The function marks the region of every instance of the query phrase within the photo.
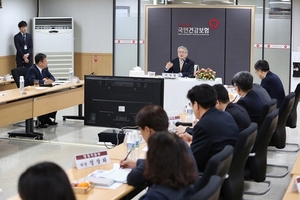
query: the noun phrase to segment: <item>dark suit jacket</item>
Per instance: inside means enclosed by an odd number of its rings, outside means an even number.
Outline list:
[[[16,56],[16,60],[24,61],[23,60],[23,56],[28,53],[30,54],[29,58],[31,58],[32,54],[33,46],[32,38],[30,34],[26,33],[26,40],[27,50],[24,49],[24,47],[25,43],[23,38],[21,32],[20,32],[14,36],[14,41],[15,47],[17,51]]]
[[[148,189],[147,193],[140,198],[139,200],[185,200],[190,199],[194,192],[194,188],[192,186],[188,186],[178,189],[180,190],[173,189],[173,188],[157,184],[154,185]]]
[[[249,116],[247,112],[244,107],[241,106],[237,104],[233,103],[230,103],[226,106],[225,111],[227,112],[231,114],[231,115],[234,119],[239,129],[239,133],[240,132],[249,127],[251,123],[250,117]]]
[[[190,60],[191,59],[186,58],[184,61],[182,68],[182,70],[181,72],[183,77],[189,76],[193,76],[194,72],[194,61]],[[179,58],[177,58],[170,61],[174,64],[173,65],[169,70],[164,70],[165,73],[180,73],[180,69]]]
[[[144,186],[152,186],[152,182],[144,178],[143,174],[146,168],[145,159],[138,159],[137,162],[137,166],[131,170],[127,177],[127,184],[131,185],[135,187]],[[195,165],[194,166],[195,169],[198,173],[197,169],[197,166],[190,148],[186,145],[186,147],[188,150],[188,152],[192,160],[194,160]],[[198,178],[195,181],[195,183],[198,179]]]
[[[238,104],[244,107],[248,113],[250,118],[252,122],[257,122],[258,119],[263,107],[264,103],[262,99],[255,91],[251,90],[245,96],[245,97],[239,99],[237,103]]]
[[[254,91],[261,97],[264,102],[264,104],[265,104],[271,101],[271,98],[266,90],[260,85],[256,83],[253,83],[253,89],[252,87],[253,91]]]
[[[261,84],[261,85],[269,94],[272,99],[277,99],[277,108],[281,108],[280,107],[285,97],[285,94],[284,90],[283,85],[279,77],[275,74],[270,71],[266,74],[266,77],[262,79]]]
[[[190,146],[195,158],[199,171],[203,172],[209,159],[214,155],[223,150],[226,145],[230,145],[234,146],[238,136],[239,132],[237,125],[233,118],[229,113],[217,110],[214,106],[208,110],[196,124],[193,129],[193,137],[192,142]]]
[[[39,80],[39,84],[44,84],[43,78],[48,78],[54,81],[55,81],[55,79],[53,75],[49,72],[48,67],[42,70],[42,75],[40,72],[37,66],[34,63],[29,69],[25,78],[25,84],[26,86],[30,85],[34,85],[34,80],[37,79]]]

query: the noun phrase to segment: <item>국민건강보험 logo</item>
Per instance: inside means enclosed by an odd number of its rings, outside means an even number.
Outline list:
[[[193,25],[189,23],[185,24],[178,24],[178,35],[188,35],[205,36],[209,36],[210,30],[210,29],[213,30],[217,29],[219,25],[219,20],[215,18],[213,18],[209,20],[207,28],[206,26],[191,26]]]

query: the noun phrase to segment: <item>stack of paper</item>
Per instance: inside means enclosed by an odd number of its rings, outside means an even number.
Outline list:
[[[85,177],[85,180],[93,182],[95,185],[96,186],[109,186],[115,182],[124,183],[126,183],[127,177],[127,176],[131,170],[132,169],[113,169],[111,170],[97,170]]]

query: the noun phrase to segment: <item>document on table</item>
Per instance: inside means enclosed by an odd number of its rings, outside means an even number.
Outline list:
[[[65,84],[70,83],[70,81],[62,80],[58,80],[54,82],[53,83],[54,87],[56,85],[61,85]]]
[[[97,170],[87,176],[87,179],[92,178],[95,180],[98,179],[96,178],[101,178],[110,179],[114,181],[115,182],[126,183],[127,177],[127,176],[131,170],[132,169],[124,169],[120,168],[122,169],[118,169],[106,170]],[[94,179],[95,177],[96,179]]]

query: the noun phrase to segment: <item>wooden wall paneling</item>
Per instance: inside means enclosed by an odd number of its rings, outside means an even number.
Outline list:
[[[78,77],[82,80],[84,79],[84,75],[90,74],[92,70],[91,67],[91,62],[88,55],[81,53],[75,53],[74,56],[74,75]]]
[[[11,74],[11,69],[15,68],[16,67],[15,60],[15,55],[11,55],[9,56],[0,56],[0,76],[2,76],[6,74]]]
[[[74,73],[76,77],[77,75],[80,79],[84,79],[84,75],[90,75],[93,71],[95,75],[112,75],[112,54],[108,53],[75,53],[74,56],[75,57],[74,62]]]
[[[112,74],[112,54],[99,54],[94,56],[98,56],[98,61],[96,62],[92,61],[92,68],[94,71],[96,75],[106,75],[111,76]]]

